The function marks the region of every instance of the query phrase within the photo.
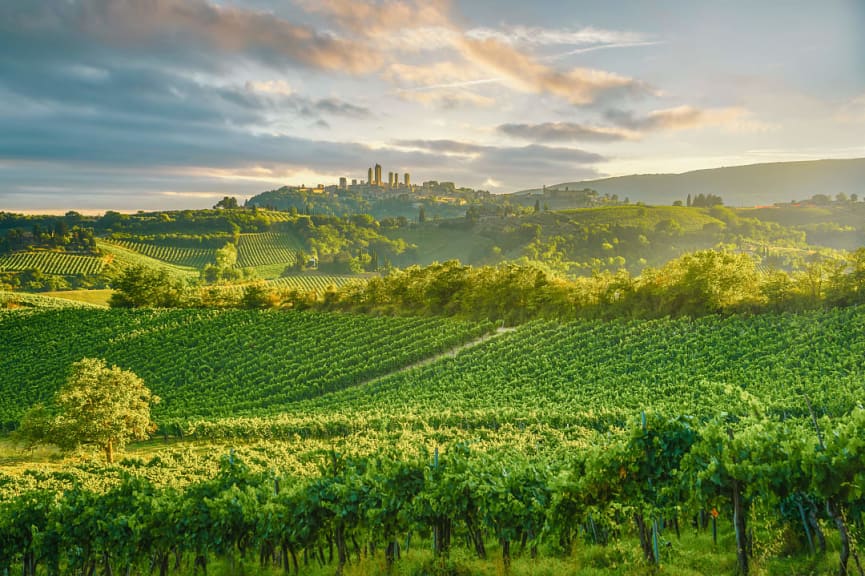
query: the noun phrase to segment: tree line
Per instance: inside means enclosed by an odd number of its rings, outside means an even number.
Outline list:
[[[637,278],[624,271],[600,273],[588,278],[562,279],[536,266],[507,263],[494,266],[472,267],[452,260],[424,267],[414,266],[326,291],[323,295],[278,290],[263,282],[250,285],[235,296],[219,300],[220,307],[320,309],[382,314],[440,315],[492,320],[515,324],[537,318],[648,318],[779,311],[797,311],[828,306],[846,306],[865,302],[865,247],[837,259],[817,259],[809,262],[802,271],[760,270],[749,254],[728,251],[708,250],[683,255],[656,269],[647,269]],[[206,293],[169,278],[167,274],[140,267],[131,269],[116,283],[111,305],[126,307],[159,307],[208,306]]]

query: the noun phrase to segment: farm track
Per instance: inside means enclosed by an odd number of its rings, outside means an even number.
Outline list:
[[[453,357],[463,351],[480,345],[505,333],[513,332],[517,328],[513,327],[501,327],[472,340],[431,356],[396,369],[390,372],[369,379],[358,383],[353,388],[368,386],[389,377],[434,363],[444,358]]]

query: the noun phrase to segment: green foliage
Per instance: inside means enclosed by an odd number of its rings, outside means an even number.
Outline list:
[[[153,396],[140,378],[130,371],[125,371],[115,366],[109,368],[104,360],[85,358],[73,364],[68,379],[56,394],[53,405],[56,415],[52,417],[43,406],[37,405],[22,418],[21,434],[32,444],[47,443],[55,444],[63,449],[72,449],[83,444],[92,444],[104,451],[108,462],[113,463],[114,449],[121,449],[131,440],[145,439],[156,429],[150,419],[150,405],[158,403],[160,398]]]
[[[225,196],[219,201],[214,205],[214,209],[236,209],[239,207],[237,199],[234,197]]]
[[[202,268],[208,264],[215,262],[215,249],[203,247],[186,247],[175,244],[162,244],[137,241],[115,239],[111,241],[122,247],[139,253],[154,259],[185,267]]]
[[[687,414],[703,420],[715,415],[719,406],[739,405],[741,414],[750,413],[749,402],[758,402],[763,413],[776,417],[807,417],[808,412],[797,385],[828,415],[844,415],[861,401],[865,369],[859,360],[865,353],[865,311],[858,307],[796,314],[666,319],[650,321],[624,320],[529,323],[458,355],[411,371],[394,374],[367,388],[351,388],[339,393],[304,402],[291,409],[296,415],[332,415],[350,405],[352,414],[420,421],[465,422],[479,426],[514,420],[527,424],[542,422],[604,430],[628,425],[635,413],[650,409],[664,418]],[[736,400],[740,388],[751,394],[746,404]]]
[[[0,291],[0,309],[18,310],[37,309],[80,308],[87,308],[102,307],[97,305],[79,301],[58,298],[50,296],[17,292]]]
[[[6,427],[36,402],[48,402],[62,383],[68,365],[84,356],[98,356],[138,373],[164,401],[153,409],[155,419],[281,412],[291,402],[355,385],[461,344],[489,331],[490,325],[436,318],[372,318],[356,315],[288,312],[280,313],[239,310],[172,310],[74,309],[67,312],[4,312],[0,319],[0,418]]]
[[[0,270],[20,271],[27,270],[39,270],[45,274],[60,275],[95,275],[100,273],[104,265],[104,259],[97,256],[75,254],[62,252],[44,251],[22,252],[0,257]]]
[[[127,269],[123,274],[113,285],[115,291],[110,298],[110,306],[120,308],[159,308],[176,307],[182,305],[186,296],[186,286],[182,281],[172,279],[166,270],[153,270],[142,265],[138,265]]]

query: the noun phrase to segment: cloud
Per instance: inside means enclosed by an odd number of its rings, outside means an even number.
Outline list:
[[[499,75],[511,88],[530,93],[550,93],[565,99],[575,105],[584,105],[592,103],[603,93],[618,92],[642,93],[648,90],[642,83],[630,78],[604,71],[584,68],[577,68],[564,72],[559,71],[501,41],[490,38],[482,40],[464,38],[460,41],[459,46],[464,56],[472,62],[490,72]]]
[[[568,122],[549,122],[540,124],[517,124],[513,123],[503,124],[497,127],[498,132],[518,138],[535,141],[554,141],[558,142],[573,141],[583,141],[606,142],[634,139],[635,135],[631,132],[618,128],[598,126],[590,126]]]
[[[357,118],[364,118],[370,116],[370,109],[350,103],[337,98],[331,98],[318,99],[313,104],[316,110],[333,115]]]
[[[258,82],[248,81],[245,85],[246,89],[253,92],[283,96],[290,96],[295,92],[290,85],[284,80],[271,80]]]
[[[602,29],[590,27],[586,27],[574,30],[566,28],[556,29],[540,27],[518,26],[507,26],[499,29],[481,27],[467,30],[466,35],[470,38],[477,40],[483,40],[492,39],[503,43],[515,45],[532,46],[569,45],[575,46],[584,45],[629,45],[650,42],[649,38],[645,35],[633,32]]]
[[[371,37],[382,37],[393,36],[406,29],[443,29],[448,30],[452,28],[448,14],[450,5],[449,0],[387,0],[383,2],[369,2],[354,0],[297,0],[307,12],[323,14],[344,30],[349,30],[359,35]]]
[[[723,125],[739,121],[746,113],[745,109],[736,107],[730,108],[701,109],[691,106],[681,106],[673,108],[653,111],[644,116],[636,116],[633,112],[613,109],[606,111],[605,116],[608,120],[617,126],[631,130],[643,132],[678,130],[710,126]]]
[[[447,88],[440,89],[402,90],[397,91],[398,97],[406,101],[410,101],[445,109],[453,109],[465,105],[469,105],[479,107],[492,107],[497,103],[494,98],[486,96],[467,90],[459,90]]]
[[[212,3],[205,0],[78,0],[74,2],[58,2],[54,0],[12,0],[0,9],[0,36],[7,36],[13,44],[17,39],[39,37],[45,39],[46,47],[92,42],[131,52],[146,50],[214,60],[226,55],[252,59],[277,67],[296,66],[353,73],[364,73],[379,66],[379,55],[368,46],[313,29],[266,13]]]
[[[399,140],[394,143],[398,148],[402,148],[465,158],[469,160],[478,160],[495,163],[501,166],[517,164],[521,165],[532,164],[545,165],[561,163],[570,164],[590,164],[603,161],[604,157],[595,153],[572,148],[550,147],[536,144],[520,147],[500,147],[453,140],[442,139],[438,140]]]
[[[546,65],[525,51],[526,47],[553,45],[591,45],[646,41],[645,36],[634,33],[588,28],[576,30],[529,27],[477,28],[466,30],[460,27],[450,15],[450,3],[446,0],[419,1],[399,0],[374,3],[351,0],[302,0],[301,5],[310,12],[325,14],[336,22],[342,31],[367,37],[391,51],[416,50],[424,46],[451,57],[440,61],[408,64],[397,60],[387,64],[383,77],[401,88],[487,80],[491,74],[514,90],[530,93],[550,93],[577,105],[591,104],[603,94],[612,92],[642,93],[648,90],[642,83],[627,77],[600,70],[582,68],[560,71]],[[478,103],[478,97],[443,97],[439,100],[455,103]],[[408,97],[428,103],[435,97]],[[411,37],[422,39],[419,46],[407,41]]]
[[[402,86],[417,86],[466,85],[479,82],[487,82],[491,80],[482,76],[477,68],[462,62],[443,61],[425,65],[413,65],[396,62],[388,66],[383,75],[385,79]]]
[[[431,152],[470,157],[474,157],[479,155],[490,147],[477,144],[446,139],[432,140],[421,140],[398,140],[394,142],[397,147]]]
[[[394,63],[385,70],[384,77],[394,84],[401,86],[396,92],[398,97],[405,100],[446,109],[456,108],[465,105],[480,107],[491,107],[497,102],[494,98],[474,92],[472,88],[500,82],[498,78],[482,77],[482,71],[468,63],[459,63],[444,61],[425,66]]]

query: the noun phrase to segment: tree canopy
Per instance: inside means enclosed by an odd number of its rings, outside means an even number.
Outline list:
[[[115,449],[121,449],[131,440],[146,439],[156,428],[150,417],[150,405],[159,402],[159,398],[151,393],[141,378],[132,372],[113,366],[109,368],[103,359],[85,358],[73,364],[68,379],[56,394],[53,408],[57,411],[54,415],[42,405],[37,405],[22,418],[21,434],[33,444],[47,443],[54,444],[65,450],[73,449],[81,445],[93,445],[104,451],[108,462],[112,464]]]

